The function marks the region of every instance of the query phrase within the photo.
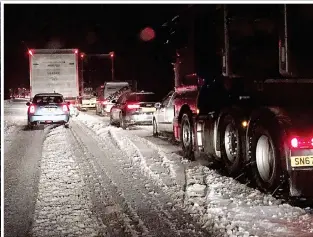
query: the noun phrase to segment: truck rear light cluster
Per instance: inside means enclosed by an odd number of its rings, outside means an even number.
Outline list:
[[[290,140],[290,144],[291,148],[306,149],[313,149],[313,137],[310,138],[306,137],[292,137]]]

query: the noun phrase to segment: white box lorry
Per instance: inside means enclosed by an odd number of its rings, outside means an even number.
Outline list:
[[[30,79],[30,100],[35,95],[39,93],[58,93],[62,94],[65,100],[71,103],[70,107],[71,115],[78,115],[78,110],[76,107],[77,96],[78,97],[80,93],[80,88],[78,66],[78,49],[30,49],[29,52]]]

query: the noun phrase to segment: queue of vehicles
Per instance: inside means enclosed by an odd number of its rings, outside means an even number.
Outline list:
[[[184,156],[192,160],[204,155],[211,162],[218,164],[234,178],[243,173],[261,190],[274,193],[283,189],[292,197],[313,197],[312,180],[313,182],[313,110],[312,105],[313,79],[310,72],[310,66],[313,62],[308,52],[313,52],[311,43],[302,37],[304,33],[311,40],[310,27],[313,22],[312,16],[299,13],[304,6],[289,7],[285,5],[248,5],[244,7],[233,5],[210,5],[206,6],[192,6],[180,16],[172,19],[167,25],[173,32],[170,39],[175,48],[176,60],[174,64],[175,78],[175,90],[169,93],[162,102],[155,104],[156,111],[152,116],[153,132],[155,136],[162,132],[172,132],[174,136],[181,144]],[[115,112],[113,120],[116,122],[121,110],[111,107]],[[298,24],[304,24],[303,28],[299,29]],[[123,125],[123,117],[118,122]],[[181,83],[189,80],[194,83]],[[248,27],[244,33],[243,25]],[[298,43],[305,40],[306,44]]]
[[[125,129],[129,126],[139,124],[152,124],[154,137],[163,132],[171,132],[180,143],[185,157],[193,160],[203,155],[212,162],[220,165],[231,176],[235,177],[243,173],[261,190],[273,193],[280,189],[287,190],[290,196],[312,198],[313,164],[313,110],[312,105],[313,79],[307,66],[313,63],[310,56],[305,55],[312,47],[309,41],[305,44],[300,44],[304,33],[310,40],[313,34],[308,34],[312,29],[305,24],[313,22],[312,16],[297,13],[302,6],[292,8],[285,5],[248,5],[244,7],[233,5],[207,5],[206,7],[195,5],[166,24],[170,32],[168,41],[175,50],[176,61],[173,63],[175,75],[175,88],[160,102],[155,101],[154,93],[138,92],[128,84],[112,82],[106,84],[97,91],[96,114],[109,115],[111,124],[116,124]],[[300,24],[305,25],[300,29],[294,26]],[[244,24],[248,29],[242,30]]]

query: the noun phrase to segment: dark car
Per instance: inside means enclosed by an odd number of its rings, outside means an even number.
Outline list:
[[[28,127],[33,129],[34,125],[45,124],[62,124],[66,127],[70,126],[69,125],[70,111],[69,107],[69,103],[65,102],[63,96],[58,93],[43,93],[39,94],[36,94],[33,99],[31,103],[27,101],[26,105],[29,106],[27,111],[28,121]]]
[[[157,100],[153,92],[129,92],[124,94],[116,101],[111,101],[116,104],[111,108],[110,119],[110,124],[116,124],[120,125],[125,130],[129,125],[139,125],[143,124],[148,125],[152,124],[153,113],[157,110],[154,105]]]
[[[103,116],[108,116],[110,113],[111,109],[114,105],[113,101],[116,102],[124,93],[131,92],[131,87],[129,86],[125,86],[114,93],[112,94],[103,101],[102,100],[101,106],[98,105],[99,108],[100,106],[100,113],[96,107],[96,114],[99,114]]]

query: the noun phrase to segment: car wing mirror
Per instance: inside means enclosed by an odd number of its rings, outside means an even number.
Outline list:
[[[157,109],[161,108],[161,104],[162,103],[159,102],[155,103],[155,108],[157,108]]]
[[[26,105],[29,106],[30,106],[30,102],[27,102]]]

